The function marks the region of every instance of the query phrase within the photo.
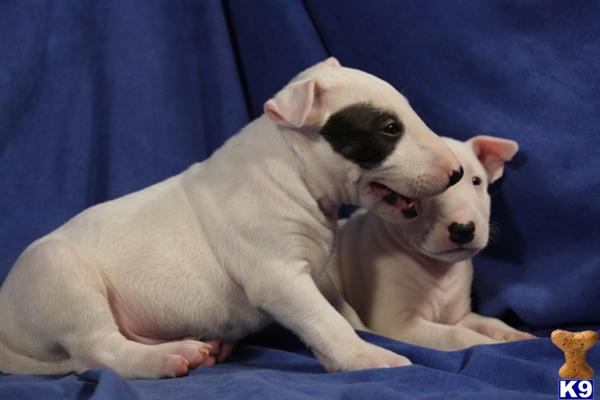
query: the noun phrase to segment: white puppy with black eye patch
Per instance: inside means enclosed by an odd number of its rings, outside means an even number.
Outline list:
[[[490,201],[487,186],[502,176],[504,163],[512,158],[519,148],[516,142],[487,136],[477,136],[465,142],[444,138],[464,167],[464,178],[457,184],[438,196],[420,200],[415,208],[420,216],[395,223],[384,221],[372,212],[361,210],[339,225],[337,250],[319,284],[325,294],[339,311],[358,329],[365,329],[364,325],[377,333],[410,343],[443,350],[456,350],[479,344],[534,338],[530,334],[516,330],[500,320],[479,315],[471,311],[470,299],[473,268],[471,259],[488,244]],[[378,188],[384,196],[396,197],[384,188]]]
[[[332,252],[337,222],[337,205],[345,203],[365,206],[388,220],[406,219],[417,198],[439,194],[462,177],[462,169],[452,152],[416,115],[404,97],[387,83],[367,73],[342,67],[333,57],[301,73],[264,105],[266,113],[246,126],[204,162],[195,164],[180,174],[141,191],[87,209],[51,233],[30,245],[16,262],[0,290],[0,371],[7,373],[59,374],[102,365],[111,367],[124,377],[151,378],[185,375],[190,368],[215,363],[210,347],[202,340],[235,341],[263,327],[274,319],[295,332],[311,349],[329,371],[409,365],[406,358],[361,340],[345,319],[328,303],[313,282],[324,270]],[[396,192],[396,200],[382,198],[381,188]]]

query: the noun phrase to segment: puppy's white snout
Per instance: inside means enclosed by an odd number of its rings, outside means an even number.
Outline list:
[[[430,169],[428,175],[431,186],[429,191],[425,195],[431,196],[440,194],[450,187],[458,183],[462,178],[464,174],[464,169],[454,154],[446,144],[439,139],[432,131],[431,136],[423,148],[430,152],[430,156],[428,164]]]

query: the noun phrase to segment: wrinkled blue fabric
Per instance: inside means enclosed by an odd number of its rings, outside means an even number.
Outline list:
[[[482,133],[516,139],[522,147],[517,158],[508,166],[498,194],[493,197],[493,218],[502,235],[477,259],[474,290],[478,311],[535,330],[567,327],[600,326],[600,95],[600,3],[588,1],[507,0],[492,2],[426,0],[402,1],[265,0],[185,1],[129,0],[80,1],[6,0],[0,6],[0,282],[25,246],[87,207],[142,188],[174,174],[207,156],[262,110],[262,104],[298,71],[332,54],[344,64],[374,73],[402,91],[429,126],[441,135],[463,139]],[[460,352],[436,352],[370,335],[366,338],[410,357],[417,365],[401,369],[325,374],[307,350],[288,331],[262,334],[238,347],[230,362],[174,380],[124,381],[108,369],[93,369],[80,376],[44,377],[0,375],[0,399],[25,399],[306,398],[481,399],[556,399],[556,373],[563,356],[548,340],[478,347]],[[600,347],[589,352],[590,365],[600,371]]]

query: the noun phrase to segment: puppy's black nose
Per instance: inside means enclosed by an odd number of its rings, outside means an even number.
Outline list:
[[[459,170],[454,170],[450,176],[449,179],[449,183],[448,187],[452,186],[459,182],[463,176],[464,174],[464,170],[462,166],[460,166]]]
[[[474,239],[475,225],[471,220],[465,224],[454,222],[449,225],[448,230],[450,234],[450,240],[457,244],[463,245],[470,242]]]

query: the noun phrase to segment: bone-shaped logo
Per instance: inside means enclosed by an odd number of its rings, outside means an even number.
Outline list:
[[[554,344],[564,352],[566,362],[562,366],[559,370],[559,376],[563,379],[591,379],[593,376],[593,369],[587,363],[585,355],[587,351],[595,345],[598,341],[598,333],[590,330],[574,333],[562,330],[554,330],[551,335],[551,339]]]

